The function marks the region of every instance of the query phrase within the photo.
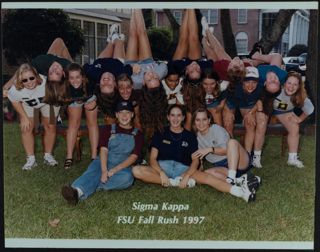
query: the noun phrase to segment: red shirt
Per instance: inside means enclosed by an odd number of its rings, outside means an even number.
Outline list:
[[[100,130],[99,135],[99,141],[98,148],[104,147],[108,148],[108,145],[109,139],[111,135],[111,125],[106,125]],[[142,150],[144,139],[142,134],[140,130],[138,130],[138,131],[134,138],[135,140],[135,146],[132,152],[132,154],[134,154],[138,156],[140,156]],[[131,135],[133,130],[133,128],[129,129],[125,129],[120,127],[121,126],[116,125],[116,133],[128,134]]]
[[[213,70],[216,71],[221,80],[224,80],[229,81],[228,77],[227,76],[227,70],[230,63],[230,60],[222,59],[224,60],[219,60],[214,62],[213,66]],[[247,67],[247,66],[251,66],[250,63],[246,62],[244,62],[244,66]]]

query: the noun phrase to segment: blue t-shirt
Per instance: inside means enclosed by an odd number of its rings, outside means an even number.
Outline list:
[[[89,79],[95,83],[100,83],[100,79],[103,73],[108,72],[112,73],[115,77],[115,78],[119,75],[123,73],[127,73],[130,77],[132,74],[132,67],[129,65],[124,65],[120,60],[113,58],[98,58],[91,64],[86,63],[83,67],[86,75]]]
[[[185,129],[180,133],[175,133],[170,130],[169,127],[166,127],[163,132],[156,132],[153,137],[150,145],[158,150],[158,155],[157,160],[173,160],[184,164],[190,167],[192,160],[191,156],[198,148],[198,144],[196,136],[191,132]]]
[[[266,76],[269,71],[273,72],[278,76],[281,86],[285,81],[287,76],[287,72],[279,67],[274,65],[259,65],[257,68],[259,72],[259,83],[263,85],[266,80]]]
[[[245,92],[241,84],[237,85],[236,86],[234,95],[234,99],[237,107],[242,108],[252,108],[256,103],[260,97],[262,92],[264,88],[263,84],[259,83],[258,82],[256,89],[251,93],[249,93]]]
[[[212,68],[213,64],[213,61],[211,60],[201,59],[195,60],[191,60],[188,58],[184,58],[180,60],[172,60],[168,62],[168,68],[174,68],[176,72],[177,71],[178,71],[180,75],[184,75],[185,70],[188,65],[189,65],[194,61],[198,63],[200,67],[201,70],[203,70],[207,68]]]

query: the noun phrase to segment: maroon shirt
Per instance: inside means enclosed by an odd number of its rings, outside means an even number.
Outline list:
[[[230,63],[230,60],[222,59],[224,60],[219,60],[214,62],[213,66],[213,70],[216,71],[221,80],[224,80],[229,81],[229,80],[227,76],[227,70]],[[251,66],[248,62],[244,62],[244,66],[247,67],[247,66]]]
[[[99,140],[98,149],[102,148],[100,147],[104,147],[108,148],[108,145],[109,139],[111,135],[111,125],[106,125],[100,130],[99,135]],[[140,156],[143,146],[144,140],[142,132],[139,129],[138,131],[134,138],[135,140],[135,146],[132,152],[132,154],[134,154],[138,156]],[[127,134],[131,135],[133,128],[129,129],[125,129],[120,127],[121,126],[116,125],[116,133],[120,133]]]

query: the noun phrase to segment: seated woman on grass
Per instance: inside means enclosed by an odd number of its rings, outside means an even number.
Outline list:
[[[134,166],[133,171],[134,177],[148,183],[160,184],[165,187],[173,186],[183,188],[190,187],[194,187],[196,183],[205,184],[222,192],[226,192],[238,197],[242,198],[247,202],[255,200],[255,191],[251,192],[246,181],[241,186],[233,185],[215,177],[211,174],[203,172],[198,170],[199,162],[199,157],[197,154],[198,145],[196,137],[193,133],[183,128],[183,122],[185,118],[184,108],[178,104],[170,105],[167,116],[170,126],[165,128],[164,132],[155,134],[151,142],[150,165],[148,166],[144,165]]]
[[[192,121],[194,130],[197,134],[197,137],[199,148],[194,155],[202,160],[204,158],[210,164],[208,169],[204,172],[211,174],[220,180],[225,181],[233,185],[244,183],[249,183],[248,185],[249,189],[257,189],[261,181],[261,180],[258,176],[254,176],[249,172],[252,167],[250,153],[245,150],[236,139],[230,139],[229,135],[226,130],[217,124],[213,124],[212,116],[207,109],[199,108],[193,115]]]
[[[51,125],[49,121],[50,113],[50,106],[42,102],[45,95],[46,78],[44,76],[37,73],[36,69],[29,64],[22,64],[18,69],[12,79],[14,84],[8,91],[8,97],[19,116],[22,141],[27,157],[27,161],[22,168],[24,170],[30,170],[37,165],[34,148],[35,148],[34,132],[32,131],[38,129],[39,115],[39,111],[41,114],[41,121],[44,127],[44,137],[43,141],[44,147],[44,163],[50,166],[56,166],[58,163],[53,156],[52,153],[54,146],[56,135],[55,123]],[[58,117],[59,107],[54,109],[54,117]]]
[[[66,185],[62,187],[62,196],[66,199],[68,203],[76,205],[79,200],[84,200],[98,190],[122,190],[128,188],[133,184],[134,178],[132,174],[131,167],[137,160],[141,152],[143,144],[143,135],[137,128],[133,128],[132,123],[132,119],[134,116],[133,107],[130,102],[122,101],[117,104],[115,112],[116,111],[117,124],[107,125],[105,127],[101,132],[99,139],[100,155],[94,160],[90,164],[87,170],[70,185]]]
[[[310,100],[307,96],[301,74],[292,71],[288,73],[287,78],[281,90],[281,93],[274,99],[273,106],[273,113],[280,122],[287,129],[288,133],[287,141],[289,154],[287,164],[299,168],[303,168],[304,166],[297,153],[299,144],[299,135],[300,123],[304,121],[307,117],[313,113],[314,107]],[[292,110],[296,107],[301,108],[302,112],[298,117]]]

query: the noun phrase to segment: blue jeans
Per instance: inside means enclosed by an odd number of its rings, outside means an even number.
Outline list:
[[[99,156],[91,162],[87,170],[78,178],[70,185],[74,188],[80,188],[83,194],[80,198],[82,200],[87,198],[97,190],[121,190],[127,188],[133,184],[134,178],[131,170],[131,166],[123,169],[115,174],[111,177],[109,177],[106,183],[101,183],[100,179],[102,174],[101,169],[101,162]],[[126,160],[131,154],[135,146],[135,141],[134,137],[137,132],[137,129],[134,129],[131,134],[125,134],[115,133],[115,125],[112,125],[111,134],[108,144],[108,152],[107,169],[109,170]]]
[[[179,176],[185,172],[189,167],[179,162],[172,160],[158,160],[158,162],[161,168],[169,178],[175,178]]]

